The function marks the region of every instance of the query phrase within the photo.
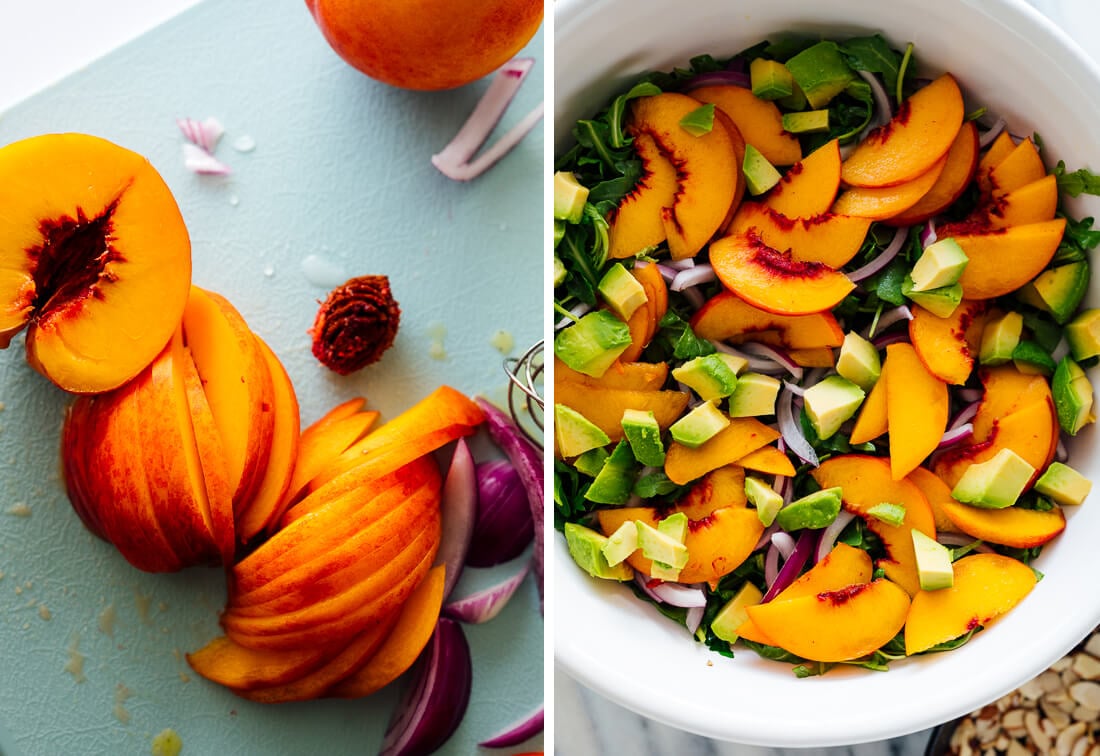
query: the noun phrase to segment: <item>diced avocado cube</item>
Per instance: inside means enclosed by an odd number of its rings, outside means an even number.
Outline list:
[[[776,99],[776,104],[785,112],[801,111],[806,109],[808,103],[805,95],[797,84],[792,80],[792,91],[790,95]]]
[[[561,330],[555,337],[554,355],[571,368],[592,377],[601,377],[607,369],[632,343],[628,325],[608,310],[595,310],[583,316],[575,323]]]
[[[982,334],[979,355],[980,364],[994,366],[1006,363],[1011,359],[1014,351],[1021,339],[1023,328],[1023,317],[1019,312],[1010,311],[995,319],[986,322]]]
[[[778,170],[770,163],[766,157],[750,144],[746,144],[742,168],[746,183],[746,187],[751,195],[757,196],[764,193],[776,185],[782,177]]]
[[[554,257],[553,272],[554,288],[560,286],[565,280],[567,275],[567,271],[564,264],[556,254]]]
[[[1088,261],[1080,260],[1043,271],[1036,278],[1021,289],[1019,296],[1029,303],[1051,314],[1059,324],[1065,324],[1072,316],[1081,302],[1088,288],[1090,276],[1090,266]]]
[[[1090,480],[1068,465],[1057,461],[1051,463],[1035,483],[1034,488],[1037,492],[1052,499],[1059,504],[1066,505],[1078,505],[1082,504],[1090,492],[1092,484]]]
[[[630,446],[636,460],[645,466],[656,467],[663,466],[665,458],[665,451],[661,438],[661,431],[653,412],[631,409],[626,409],[622,418],[621,423],[626,439]]]
[[[907,275],[902,284],[902,294],[914,302],[938,317],[943,318],[949,317],[961,302],[963,293],[962,286],[957,282],[950,285],[925,291],[913,291],[911,278]]]
[[[787,60],[786,67],[799,87],[805,95],[810,107],[816,109],[825,108],[834,97],[844,91],[850,81],[854,79],[855,75],[835,42],[824,40],[809,47]]]
[[[1034,375],[1042,375],[1049,376],[1055,371],[1056,364],[1050,354],[1035,342],[1025,339],[1018,343],[1012,353],[1012,359],[1017,369],[1022,373]]]
[[[828,132],[829,126],[829,111],[825,109],[808,111],[784,113],[782,117],[782,125],[785,131],[795,134]]]
[[[602,552],[608,563],[613,567],[623,562],[638,549],[638,531],[636,525],[633,521],[626,521],[613,533],[607,537],[607,541],[602,548]]]
[[[554,219],[553,232],[554,249],[558,247],[565,235],[566,229],[566,222],[560,219]],[[559,258],[555,257],[555,286],[559,285],[562,279],[564,281],[565,270]],[[558,269],[561,266],[560,279]]]
[[[763,597],[762,592],[754,585],[747,580],[738,591],[719,611],[711,622],[711,630],[717,638],[732,644],[737,641],[739,637],[737,631],[748,618],[746,607],[759,604]]]
[[[657,579],[668,582],[675,582],[679,580],[681,570],[661,562],[657,560],[653,560],[650,569],[650,578]]]
[[[554,176],[554,218],[575,224],[580,222],[583,216],[583,211],[589,195],[589,189],[579,183],[572,172],[562,171],[557,171]]]
[[[854,331],[849,331],[844,337],[836,364],[838,374],[854,383],[866,392],[872,388],[879,378],[881,371],[881,359],[878,351],[872,343]]]
[[[565,459],[576,457],[592,449],[605,446],[610,443],[610,439],[605,432],[574,409],[562,404],[554,404],[554,421],[555,441],[559,455]]]
[[[826,527],[836,519],[841,507],[841,487],[832,487],[816,491],[792,502],[778,512],[774,521],[784,530],[791,531],[807,528],[817,529]]]
[[[686,514],[682,512],[677,512],[663,519],[658,522],[657,529],[660,532],[683,543],[686,538],[688,527],[688,519]]]
[[[693,136],[699,137],[710,133],[713,128],[715,108],[714,103],[706,103],[697,108],[686,115],[680,120],[679,125],[686,131]]]
[[[633,579],[633,570],[627,564],[610,565],[603,553],[603,549],[608,540],[605,536],[593,530],[572,522],[564,524],[564,533],[569,552],[575,563],[591,576],[597,578],[624,581]]]
[[[647,294],[641,283],[620,263],[615,263],[603,275],[598,285],[598,290],[609,307],[624,321],[628,321],[638,307],[644,305],[647,301]]]
[[[1066,326],[1065,333],[1073,358],[1079,362],[1092,357],[1100,355],[1100,309],[1093,308],[1082,311]]]
[[[968,262],[968,258],[960,245],[950,236],[937,241],[925,248],[912,269],[910,276],[913,283],[912,291],[924,292],[955,284],[959,279]]]
[[[680,541],[641,521],[635,521],[638,534],[638,544],[646,558],[680,571],[687,563],[689,556],[686,546]]]
[[[820,439],[827,439],[836,433],[844,422],[853,416],[865,397],[865,392],[856,384],[840,375],[831,375],[806,390],[803,397],[805,411],[815,431]]]
[[[928,591],[937,590],[952,587],[954,578],[950,549],[913,527],[911,532],[919,579],[920,589]]]
[[[748,372],[741,375],[738,380],[737,388],[731,396],[728,405],[728,413],[730,417],[760,417],[774,414],[776,401],[781,385],[780,381],[774,377],[752,372]]]
[[[906,510],[905,505],[889,502],[883,502],[872,506],[867,509],[867,514],[882,522],[892,525],[896,527],[900,527],[904,521]]]
[[[1084,425],[1094,421],[1093,410],[1094,393],[1092,385],[1084,370],[1067,355],[1059,363],[1051,379],[1051,388],[1057,416],[1062,430],[1074,436]]]
[[[970,464],[952,490],[952,496],[958,501],[982,508],[1000,509],[1013,505],[1026,487],[1035,471],[1034,467],[1011,449],[1005,448],[985,462]]]
[[[610,455],[604,447],[598,447],[583,453],[573,460],[573,467],[581,473],[590,477],[595,477],[603,467],[607,459]]]
[[[624,441],[617,443],[615,448],[605,461],[603,466],[597,474],[584,495],[588,501],[603,504],[623,504],[627,502],[631,494],[637,473],[636,464],[628,443]]]
[[[672,374],[673,378],[689,387],[705,401],[711,401],[729,396],[735,391],[738,381],[737,375],[747,363],[745,359],[721,353],[714,353],[694,358],[673,369]]]
[[[775,100],[792,94],[794,81],[788,68],[778,61],[756,58],[751,61],[749,69],[750,77],[750,84],[753,94],[760,99]]]
[[[765,527],[770,526],[774,521],[777,514],[784,504],[784,499],[773,488],[756,477],[746,475],[745,482],[745,491],[748,501],[756,508],[758,517]]]
[[[728,426],[730,422],[729,417],[721,412],[714,402],[702,402],[670,426],[669,430],[673,439],[677,442],[690,448],[697,448]]]

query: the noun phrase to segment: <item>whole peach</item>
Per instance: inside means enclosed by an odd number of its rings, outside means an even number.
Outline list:
[[[543,18],[543,0],[306,0],[306,4],[329,45],[351,65],[371,77],[398,87],[420,90],[439,90],[457,87],[487,75],[508,61],[533,37]]]

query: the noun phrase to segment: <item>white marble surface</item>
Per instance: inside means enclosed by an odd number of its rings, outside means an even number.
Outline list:
[[[559,668],[554,677],[553,713],[554,721],[553,751],[560,756],[602,756],[606,754],[630,754],[634,756],[922,756],[928,743],[930,730],[886,741],[845,747],[806,750],[757,747],[719,741],[692,734],[638,715],[578,684]],[[1100,27],[1100,5],[1094,0],[1028,0],[1038,9],[1069,33],[1082,48],[1100,61],[1100,38],[1094,31]]]

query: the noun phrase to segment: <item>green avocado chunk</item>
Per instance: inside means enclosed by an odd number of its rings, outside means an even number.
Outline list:
[[[598,290],[606,303],[623,321],[627,321],[639,307],[647,303],[647,296],[643,285],[620,263],[615,263],[605,272],[598,285]]]
[[[745,482],[745,491],[747,499],[756,508],[759,520],[767,527],[773,523],[777,514],[783,506],[785,500],[772,487],[755,477],[746,475]]]
[[[554,176],[554,218],[575,224],[580,222],[589,193],[589,189],[579,183],[572,172],[562,171],[557,171]]]
[[[600,378],[607,369],[632,343],[629,328],[626,323],[607,310],[595,310],[585,315],[572,325],[561,330],[554,339],[554,355],[571,368],[592,377]]]
[[[729,417],[721,412],[714,402],[702,402],[670,426],[669,430],[673,439],[679,443],[690,448],[697,448],[728,426],[730,422]]]
[[[673,378],[689,387],[705,401],[709,401],[726,397],[734,393],[738,383],[738,374],[747,364],[747,360],[731,355],[718,352],[694,358],[671,370]]]
[[[982,365],[994,366],[1006,363],[1013,358],[1013,353],[1020,341],[1023,329],[1023,316],[1018,312],[1010,311],[997,318],[988,322],[983,329],[979,352],[979,360]]]
[[[636,477],[636,463],[627,441],[620,441],[608,457],[585,493],[585,498],[589,501],[602,504],[624,504],[630,497]]]
[[[757,57],[750,62],[750,84],[753,94],[760,99],[773,100],[789,96],[793,93],[793,78],[791,72],[781,62]]]
[[[1093,308],[1082,311],[1065,327],[1065,335],[1074,359],[1079,362],[1092,357],[1100,355],[1100,309]]]
[[[938,317],[945,318],[950,316],[961,302],[963,293],[962,286],[958,282],[945,286],[924,291],[917,291],[913,289],[913,283],[911,277],[907,276],[902,283],[901,291],[903,295]]]
[[[781,385],[780,381],[774,377],[752,372],[746,372],[739,377],[737,386],[728,403],[728,414],[732,417],[755,417],[771,415],[775,414],[775,405]]]
[[[1051,314],[1058,324],[1065,324],[1072,316],[1081,302],[1088,288],[1090,276],[1090,266],[1088,261],[1080,260],[1043,271],[1034,280],[1022,287],[1019,295],[1021,299]]]
[[[610,439],[606,433],[574,409],[562,404],[554,404],[554,427],[556,444],[561,457],[567,459],[576,457],[590,450],[610,444]]]
[[[711,622],[711,630],[717,638],[732,644],[737,641],[739,637],[737,631],[748,618],[746,607],[759,604],[763,597],[762,592],[750,582],[746,581],[738,591],[719,611]]]
[[[814,492],[792,502],[777,513],[775,521],[783,530],[792,531],[806,528],[817,529],[826,527],[836,519],[841,507],[841,487],[831,487]]]
[[[782,117],[782,124],[785,131],[795,134],[828,132],[829,126],[829,111],[825,109],[800,112],[784,113]]]
[[[950,549],[913,527],[911,532],[917,566],[920,589],[928,591],[950,588],[953,584],[953,569]]]
[[[854,331],[849,331],[845,335],[836,364],[837,373],[858,386],[865,392],[870,390],[878,380],[881,372],[881,358],[877,350],[872,343]]]
[[[926,247],[912,269],[910,276],[913,283],[912,292],[925,292],[954,284],[958,281],[968,262],[968,258],[962,248],[954,238],[947,237],[937,241]]]
[[[1094,394],[1092,385],[1083,369],[1067,355],[1058,363],[1051,380],[1051,388],[1057,416],[1061,427],[1068,434],[1075,435],[1080,429],[1093,420],[1093,406]]]
[[[742,165],[742,169],[746,182],[746,187],[751,195],[756,196],[762,194],[778,184],[782,177],[778,170],[769,162],[767,158],[752,145],[748,143],[745,148],[745,153]]]
[[[575,563],[591,576],[597,578],[624,581],[633,579],[633,570],[627,564],[610,565],[602,552],[609,539],[599,533],[576,523],[566,522],[563,529],[569,552]]]
[[[1017,369],[1022,373],[1034,375],[1042,375],[1049,376],[1055,371],[1056,364],[1050,354],[1035,342],[1025,339],[1017,344],[1012,353],[1012,359]]]
[[[1092,485],[1091,481],[1073,468],[1060,462],[1055,461],[1051,463],[1035,483],[1034,489],[1039,493],[1050,498],[1060,505],[1078,505],[1082,504],[1090,492]]]
[[[656,467],[663,466],[665,458],[665,450],[661,438],[661,431],[653,411],[626,409],[620,422],[626,439],[630,446],[636,460],[645,466]]]
[[[819,438],[826,439],[835,434],[844,422],[853,416],[865,397],[864,390],[848,379],[838,375],[831,375],[806,390],[803,399],[806,413]]]
[[[986,462],[970,464],[952,490],[952,497],[961,502],[982,508],[1001,509],[1011,506],[1015,503],[1035,473],[1035,468],[1011,449],[1004,448]]]

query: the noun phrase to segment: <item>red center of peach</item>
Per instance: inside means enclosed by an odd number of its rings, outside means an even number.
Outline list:
[[[76,219],[69,216],[41,221],[40,228],[44,243],[27,251],[29,258],[34,260],[34,276],[36,287],[34,306],[43,316],[51,310],[81,296],[99,295],[95,285],[105,273],[107,263],[119,257],[111,248],[110,241],[113,237],[112,216],[117,206],[117,201],[108,206],[98,217],[90,219],[78,207]]]

